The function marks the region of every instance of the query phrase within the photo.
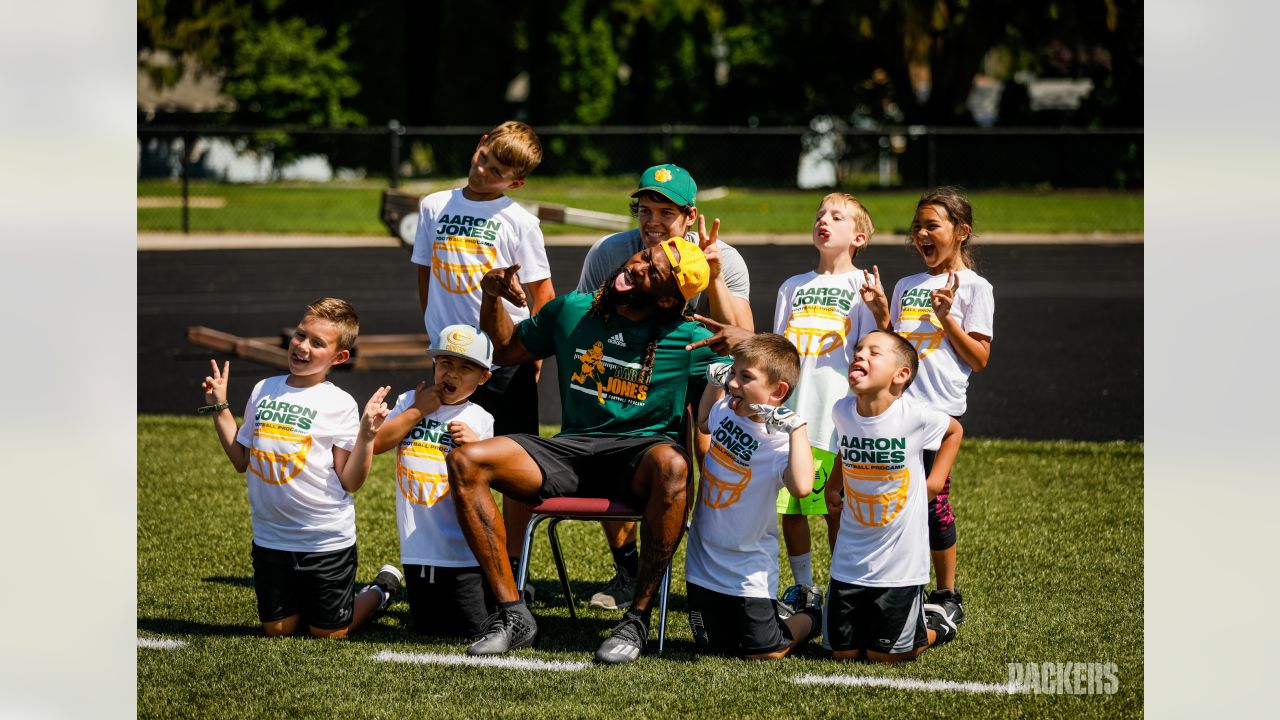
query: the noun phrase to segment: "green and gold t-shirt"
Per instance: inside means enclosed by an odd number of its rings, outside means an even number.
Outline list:
[[[685,351],[686,344],[712,335],[701,323],[681,319],[656,327],[649,321],[633,322],[614,313],[607,324],[588,314],[595,293],[572,292],[552,299],[534,316],[518,324],[517,336],[535,357],[556,356],[562,404],[562,435],[620,435],[633,436],[663,434],[677,442],[689,386],[699,387],[709,363],[728,361],[707,348]],[[643,364],[648,344],[655,336],[659,339],[651,371],[646,373]]]

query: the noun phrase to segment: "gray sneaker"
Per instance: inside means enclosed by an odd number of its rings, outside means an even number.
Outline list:
[[[638,658],[647,642],[648,629],[642,619],[632,614],[626,614],[623,619],[612,631],[610,637],[605,640],[595,653],[594,658],[597,662],[608,664],[620,664],[632,662]]]
[[[505,653],[511,650],[532,646],[537,638],[537,626],[532,616],[526,609],[524,613],[499,608],[497,612],[489,616],[479,638],[467,648],[466,655],[495,655]]]
[[[636,581],[623,567],[616,567],[616,574],[602,589],[590,598],[589,607],[596,609],[611,610],[623,610],[630,607],[634,599],[636,588]]]

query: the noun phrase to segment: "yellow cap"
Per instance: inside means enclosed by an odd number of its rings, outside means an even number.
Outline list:
[[[702,250],[698,245],[679,237],[672,237],[661,243],[671,267],[671,271],[677,282],[683,297],[687,301],[706,289],[709,283],[709,265]]]

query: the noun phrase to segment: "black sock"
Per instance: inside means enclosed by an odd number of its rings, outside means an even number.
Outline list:
[[[621,547],[612,550],[613,559],[616,565],[626,571],[629,577],[634,578],[638,576],[638,567],[639,557],[637,543],[633,541],[627,543]]]
[[[636,610],[634,607],[626,611],[625,616],[641,620],[645,628],[649,629],[652,613],[652,608],[647,608],[643,610]]]

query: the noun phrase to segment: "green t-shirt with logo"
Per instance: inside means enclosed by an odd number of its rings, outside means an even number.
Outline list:
[[[689,388],[700,386],[709,363],[729,361],[705,347],[686,352],[685,345],[712,335],[701,323],[681,319],[656,327],[649,320],[634,322],[614,313],[607,324],[588,313],[595,294],[575,291],[550,300],[538,314],[519,323],[516,335],[530,352],[538,357],[556,356],[562,406],[562,435],[618,435],[635,436],[661,434],[678,441]],[[655,337],[659,338],[652,368],[647,374],[643,365],[648,343]]]

